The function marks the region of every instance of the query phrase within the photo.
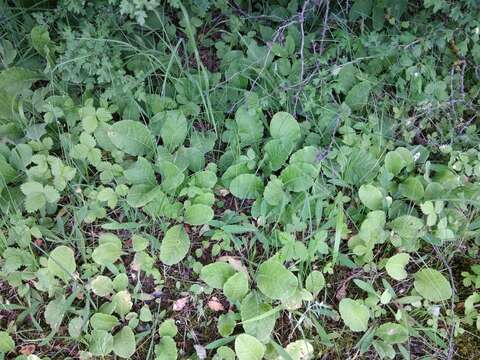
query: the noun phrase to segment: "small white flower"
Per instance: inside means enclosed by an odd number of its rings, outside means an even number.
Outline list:
[[[478,35],[479,35],[480,31],[480,28],[477,26],[474,30],[475,34]]]
[[[438,317],[440,313],[440,307],[438,306],[434,306],[432,309],[432,313],[434,317]]]
[[[420,75],[419,72],[415,72],[414,75],[414,77],[418,77]]]
[[[419,160],[418,159],[420,158],[420,153],[418,152],[414,154],[413,157],[415,162]]]

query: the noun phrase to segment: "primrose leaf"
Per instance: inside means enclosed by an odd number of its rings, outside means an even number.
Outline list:
[[[231,276],[225,283],[223,287],[223,291],[225,296],[231,301],[235,301],[240,300],[247,294],[249,290],[248,277],[244,272],[238,272]]]
[[[63,320],[66,310],[65,303],[66,305],[66,300],[63,298],[57,298],[57,299],[50,301],[47,305],[45,309],[44,315],[46,323],[49,324],[52,330],[57,330],[60,326]]]
[[[214,213],[211,207],[203,204],[194,204],[185,209],[185,223],[192,225],[201,225],[206,224],[214,218]]]
[[[382,340],[389,344],[399,344],[404,342],[408,340],[409,334],[407,328],[402,325],[395,323],[389,322],[379,326],[375,332],[375,336],[382,338]]]
[[[300,138],[301,134],[300,127],[298,123],[292,115],[286,112],[277,112],[272,118],[270,124],[270,133],[272,137],[276,139],[280,139],[284,141],[284,143],[289,143],[293,144],[297,142]]]
[[[419,201],[423,198],[424,194],[424,188],[422,182],[416,177],[409,177],[403,182],[399,185],[399,190],[402,194],[404,196],[410,200],[415,201]]]
[[[169,266],[173,265],[181,261],[186,255],[190,247],[190,240],[188,235],[182,225],[176,225],[167,230],[161,244],[160,253],[160,260],[165,264]]]
[[[245,332],[256,337],[260,342],[267,343],[275,326],[277,317],[277,313],[272,311],[272,306],[264,301],[265,298],[256,291],[252,291],[245,297],[243,299],[241,303],[240,309],[242,324]]]
[[[0,353],[7,353],[14,350],[15,346],[15,344],[12,338],[8,333],[4,331],[0,331]]]
[[[57,247],[50,253],[48,261],[48,269],[52,274],[65,281],[65,282],[69,281],[72,275],[76,269],[76,265],[74,256],[74,252],[71,248],[62,245]]]
[[[255,108],[249,109],[245,106],[241,106],[243,107],[239,107],[235,114],[235,119],[241,144],[245,146],[258,143],[262,139],[263,135],[263,124],[260,118],[259,114]]]
[[[394,175],[398,175],[403,168],[405,167],[405,163],[402,157],[399,152],[395,151],[391,151],[386,154],[385,159],[385,167],[388,172]]]
[[[172,151],[184,143],[188,130],[188,126],[186,118],[184,114],[180,111],[168,111],[166,114],[163,125],[161,128],[160,135],[162,139],[164,146],[171,151]]]
[[[284,201],[285,195],[284,191],[283,190],[283,185],[282,181],[276,178],[272,178],[267,184],[265,188],[263,193],[265,201],[270,205],[274,206],[279,205]]]
[[[320,271],[316,270],[313,270],[307,277],[305,281],[305,289],[313,294],[313,296],[317,296],[320,291],[324,288],[325,284],[325,280],[324,276]]]
[[[113,144],[119,149],[130,155],[145,155],[151,153],[154,148],[154,140],[148,128],[140,122],[131,120],[122,120],[113,124],[109,130],[108,135]]]
[[[277,299],[279,300],[286,299],[293,295],[297,289],[298,285],[298,281],[294,274],[287,269],[285,267],[281,262],[275,259],[270,259],[260,265],[257,272],[256,277],[257,286],[263,294],[273,299]]]
[[[122,253],[121,247],[116,244],[112,243],[104,243],[95,248],[92,254],[92,258],[97,264],[105,266],[115,263],[118,260]]]
[[[113,352],[118,356],[128,359],[135,353],[136,343],[134,334],[132,330],[129,326],[124,326],[118,333],[114,335],[113,340]]]
[[[369,184],[364,184],[359,189],[359,196],[361,201],[365,206],[371,210],[376,210],[381,209],[384,197],[380,189],[373,185]]]
[[[386,264],[386,270],[389,276],[390,276],[394,279],[399,281],[405,279],[408,275],[405,270],[405,266],[409,263],[410,258],[409,254],[405,253],[399,253],[389,258]]]
[[[173,338],[177,333],[178,331],[177,327],[174,320],[172,319],[165,319],[167,320],[163,321],[159,328],[159,332],[160,336],[169,336]]]
[[[364,81],[359,83],[354,86],[349,90],[345,99],[345,103],[353,110],[361,110],[368,102],[369,95],[371,90],[371,85],[369,81]]]
[[[286,346],[285,350],[292,359],[293,360],[308,360],[313,359],[314,354],[314,350],[312,346],[309,341],[303,340],[298,340],[291,343]]]
[[[319,169],[313,165],[305,162],[296,162],[290,164],[285,168],[281,171],[280,179],[285,186],[286,189],[295,192],[303,192],[309,190],[312,186],[314,180],[318,174]]]
[[[206,283],[213,288],[222,289],[224,285],[230,277],[234,275],[235,271],[233,267],[229,264],[224,262],[216,262],[202,267],[200,274],[200,279]]]
[[[263,344],[254,337],[250,335],[246,334],[241,334],[236,337],[235,342],[235,352],[239,360],[261,360],[265,354],[266,348],[264,344]]]
[[[176,360],[177,358],[177,351],[176,344],[173,338],[169,336],[163,336],[158,343],[155,348],[155,352],[156,356],[155,360]]]
[[[424,298],[433,302],[439,302],[444,301],[452,297],[452,290],[451,286],[449,282],[439,271],[430,268],[426,268],[419,271],[415,274],[414,288]]]
[[[226,314],[224,314],[220,315],[217,324],[217,329],[218,331],[221,336],[226,337],[232,334],[234,330],[236,323],[236,315],[232,312],[230,311]]]
[[[98,296],[104,297],[109,295],[109,294],[113,292],[113,283],[111,279],[109,277],[101,275],[99,275],[91,282],[92,291]]]
[[[113,337],[108,331],[104,330],[93,330],[90,336],[89,347],[89,351],[94,355],[104,357],[111,353],[113,349],[113,345],[114,341]]]
[[[343,298],[340,302],[339,306],[339,310],[341,317],[344,322],[352,331],[357,332],[362,332],[368,330],[368,322],[370,317],[368,308],[359,300],[355,300],[348,298]]]
[[[114,327],[118,325],[119,323],[118,319],[115,316],[107,314],[101,313],[95,313],[90,319],[90,324],[94,330],[100,330],[111,331]]]
[[[235,196],[241,199],[254,199],[260,196],[263,191],[263,183],[261,178],[255,175],[251,174],[241,174],[236,177],[231,181],[230,186],[230,192]]]

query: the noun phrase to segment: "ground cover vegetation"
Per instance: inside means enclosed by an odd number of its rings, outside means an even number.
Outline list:
[[[476,0],[276,0],[269,1],[185,0],[2,0],[0,12],[0,358],[26,360],[51,359],[213,359],[217,360],[400,359],[480,359],[480,218],[478,213],[480,197],[479,99],[480,85],[480,3]]]

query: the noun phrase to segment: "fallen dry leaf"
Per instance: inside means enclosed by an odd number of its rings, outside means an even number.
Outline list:
[[[216,312],[225,310],[223,305],[220,303],[216,297],[212,297],[208,302],[208,306],[211,310]]]
[[[183,297],[176,300],[173,305],[173,310],[175,311],[179,311],[183,310],[183,309],[186,305],[188,303],[189,299],[188,297]]]
[[[26,355],[27,356],[33,354],[35,352],[36,346],[32,344],[30,345],[26,345],[21,347],[20,352],[22,355]]]

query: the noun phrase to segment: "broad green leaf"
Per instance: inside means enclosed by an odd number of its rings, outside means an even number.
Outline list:
[[[317,296],[320,291],[324,288],[325,284],[325,280],[324,276],[320,271],[314,270],[307,277],[305,281],[305,289],[313,294],[313,296]]]
[[[313,359],[314,354],[314,350],[312,346],[309,341],[305,340],[297,340],[287,345],[285,349],[290,356],[292,360],[308,360]]]
[[[148,128],[140,122],[131,120],[121,120],[121,121],[114,123],[110,129],[108,135],[113,144],[119,149],[130,155],[145,155],[151,153],[154,148],[154,140]]]
[[[124,326],[118,333],[114,335],[113,342],[113,351],[117,356],[128,359],[135,353],[136,343],[134,334],[132,330],[129,326]]]
[[[309,190],[312,187],[314,179],[318,176],[319,170],[316,166],[303,162],[295,162],[297,163],[292,163],[282,170],[280,178],[286,189],[295,192],[301,192]]]
[[[124,171],[124,175],[128,182],[134,185],[139,184],[148,184],[152,185],[156,184],[156,179],[152,164],[149,161],[142,157],[138,157],[137,161],[128,169]]]
[[[101,313],[95,313],[90,319],[90,323],[91,327],[95,330],[100,330],[111,331],[114,327],[118,325],[119,323],[118,319],[115,316],[107,314]]]
[[[365,184],[367,185],[362,185],[359,189],[359,196],[361,201],[365,206],[371,210],[381,209],[382,207],[384,197],[380,189],[375,186],[370,184]]]
[[[74,252],[71,248],[62,245],[57,247],[50,253],[48,261],[48,270],[54,275],[58,277],[66,282],[70,280],[72,275],[76,269],[76,265],[74,256]]]
[[[349,90],[345,99],[345,104],[347,104],[353,111],[360,110],[366,105],[368,104],[369,95],[371,90],[371,83],[368,81],[364,81],[359,83],[354,86]]]
[[[15,346],[15,344],[12,338],[8,333],[4,331],[0,331],[0,353],[7,353],[14,350]]]
[[[409,177],[403,182],[399,185],[399,190],[401,194],[410,200],[415,201],[419,201],[423,198],[424,194],[424,188],[422,182],[416,177]]]
[[[113,349],[114,339],[112,335],[108,331],[104,330],[94,330],[90,335],[89,347],[88,349],[93,355],[98,356],[104,357],[111,353]]]
[[[226,314],[222,314],[219,318],[217,324],[217,329],[220,335],[224,337],[230,336],[233,332],[236,324],[236,315],[232,312],[230,311]]]
[[[255,175],[251,174],[241,174],[236,177],[231,181],[230,186],[230,192],[235,196],[241,199],[254,199],[260,196],[263,191],[263,183],[261,178]]]
[[[416,217],[409,215],[403,215],[392,221],[392,229],[397,233],[403,238],[408,240],[412,240],[416,239],[421,236],[421,231],[424,225],[423,221]]]
[[[283,190],[283,185],[282,181],[274,177],[267,184],[263,193],[265,201],[270,205],[274,206],[279,205],[283,202],[285,198],[285,194]]]
[[[165,319],[167,320],[163,321],[159,328],[159,332],[160,336],[169,336],[173,338],[173,337],[177,334],[178,330],[174,320],[172,319]]]
[[[272,171],[276,171],[282,168],[287,161],[290,154],[293,149],[293,144],[284,141],[280,139],[272,139],[267,142],[264,147],[264,151],[265,157],[268,161],[269,167]]]
[[[258,113],[257,109],[248,109],[244,106],[238,108],[235,115],[235,119],[241,144],[245,146],[258,143],[262,139],[263,133],[263,124]]]
[[[368,308],[359,300],[355,300],[348,298],[343,298],[340,302],[339,306],[339,310],[341,317],[344,322],[352,331],[357,332],[362,332],[368,330],[368,322],[370,317]]]
[[[190,247],[190,240],[188,235],[182,225],[176,225],[167,230],[161,244],[160,253],[160,260],[165,264],[170,266],[175,264],[181,261],[186,255]]]
[[[155,356],[156,354],[155,360],[176,360],[177,358],[177,351],[176,344],[172,337],[167,336],[163,336],[158,343],[155,348]]]
[[[164,146],[171,151],[172,151],[184,143],[188,130],[188,126],[187,121],[185,116],[182,112],[178,111],[167,111],[160,133]]]
[[[405,270],[405,266],[409,263],[410,258],[409,254],[405,253],[401,253],[393,256],[389,258],[386,264],[386,270],[389,276],[390,276],[394,279],[399,281],[405,279],[408,275]]]
[[[438,302],[447,300],[451,298],[452,294],[452,289],[450,284],[448,280],[438,271],[430,268],[426,268],[417,272],[414,277],[415,278],[414,285],[415,290],[424,298],[433,302]]]
[[[47,305],[45,309],[44,315],[46,323],[49,324],[52,330],[58,330],[63,320],[66,310],[66,300],[63,298],[57,298],[57,299],[50,301]]]
[[[239,360],[261,360],[265,353],[266,349],[265,345],[260,342],[254,337],[250,335],[246,334],[241,334],[236,337],[235,342],[235,352]]]
[[[248,277],[244,272],[238,272],[231,276],[225,283],[223,287],[223,292],[229,301],[236,301],[240,300],[247,294],[249,290]]]
[[[105,266],[115,263],[120,257],[122,253],[121,247],[116,244],[112,243],[104,243],[95,248],[92,254],[92,258],[97,264]]]
[[[298,285],[298,281],[294,274],[287,269],[285,267],[281,262],[275,259],[270,259],[260,265],[257,272],[256,277],[257,286],[263,294],[273,299],[283,300],[292,296],[297,289]]]
[[[211,287],[219,289],[222,289],[225,283],[231,276],[235,274],[235,270],[230,264],[223,262],[216,262],[202,267],[200,274],[200,279],[206,283]]]
[[[81,336],[84,323],[83,319],[80,317],[74,317],[69,321],[68,328],[68,332],[71,337],[75,339],[79,338]]]
[[[405,167],[405,163],[402,157],[399,152],[395,151],[390,151],[392,152],[387,153],[385,157],[385,167],[388,172],[394,175],[398,175],[403,168]]]
[[[133,305],[131,298],[131,296],[128,290],[122,290],[115,294],[112,298],[112,303],[115,306],[114,311],[118,314],[123,317],[130,311]]]
[[[255,291],[253,291],[243,299],[241,303],[240,309],[242,324],[245,332],[255,337],[260,341],[264,343],[267,343],[274,329],[277,317],[277,312],[271,313],[273,307],[269,304],[264,302],[264,297]],[[259,319],[253,321],[251,319]]]
[[[286,112],[277,112],[272,118],[270,124],[270,133],[273,138],[282,140],[286,143],[294,144],[299,140],[301,135],[300,128],[299,124],[292,115]]]
[[[113,283],[111,279],[109,277],[101,275],[97,275],[91,283],[92,291],[98,296],[104,297],[109,295],[109,294],[113,292]]]
[[[194,204],[185,209],[185,223],[192,225],[201,225],[206,224],[214,218],[214,213],[211,207],[203,204]]]
[[[408,340],[409,334],[407,328],[402,325],[395,323],[389,322],[383,324],[379,326],[375,332],[376,336],[381,338],[384,341],[389,344],[399,344],[404,342]]]
[[[162,181],[161,186],[164,191],[169,194],[173,193],[183,182],[185,179],[184,168],[181,168],[174,163],[170,161],[165,160],[161,160],[157,162],[157,167],[162,177]]]
[[[355,21],[360,17],[364,18],[368,18],[370,16],[372,8],[373,1],[371,0],[355,0],[350,10],[349,15],[349,20],[351,21]]]

